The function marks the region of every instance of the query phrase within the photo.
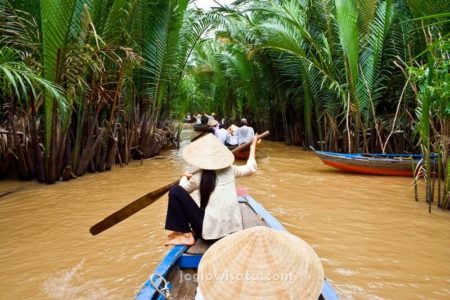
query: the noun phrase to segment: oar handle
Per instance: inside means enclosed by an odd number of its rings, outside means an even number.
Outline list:
[[[233,153],[247,148],[253,143],[253,139],[231,150]],[[258,139],[261,139],[266,137],[271,133],[268,131],[266,131],[259,135],[258,134]]]

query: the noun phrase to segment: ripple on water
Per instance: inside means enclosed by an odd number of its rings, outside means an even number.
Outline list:
[[[84,260],[83,260],[71,268],[57,271],[55,274],[47,278],[41,287],[41,291],[50,299],[56,299],[91,300],[104,299],[108,298],[110,291],[102,286],[101,280],[94,280],[86,281],[83,277],[83,270]]]

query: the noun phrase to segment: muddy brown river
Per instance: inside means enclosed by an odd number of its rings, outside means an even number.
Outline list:
[[[421,202],[415,202],[411,178],[355,175],[340,172],[324,165],[312,153],[279,143],[265,141],[258,146],[258,173],[251,177],[238,179],[238,186],[247,187],[250,194],[267,208],[290,231],[310,243],[322,259],[326,275],[337,291],[341,299],[450,299],[450,215],[435,208],[429,214],[421,192]],[[0,198],[0,299],[132,299],[169,248],[164,247],[165,233],[163,226],[167,202],[166,196],[130,218],[95,237],[89,234],[88,228],[109,214],[148,192],[171,182],[186,168],[180,157],[180,151],[166,150],[159,158],[147,160],[142,164],[134,162],[125,168],[115,167],[113,171],[86,175],[69,182],[46,185],[30,182],[0,181],[0,193],[13,192]],[[195,134],[188,130],[182,133],[187,140]]]

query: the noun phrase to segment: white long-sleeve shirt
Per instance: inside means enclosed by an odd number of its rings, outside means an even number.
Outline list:
[[[254,135],[254,131],[252,127],[244,126],[237,128],[238,143],[241,144],[245,143],[253,139]]]
[[[226,141],[227,144],[230,145],[238,145],[238,137],[235,135],[231,134],[227,134]]]
[[[226,142],[228,134],[227,130],[223,128],[222,128],[215,130],[215,136],[224,144]]]
[[[241,212],[236,191],[235,177],[248,176],[255,172],[257,168],[257,164],[255,158],[248,158],[246,165],[240,166],[233,165],[227,168],[216,171],[217,181],[215,189],[211,194],[207,205],[205,211],[202,236],[205,239],[218,239],[232,233],[243,229]],[[199,189],[201,177],[201,171],[191,177],[189,181],[184,175],[179,184],[189,193]]]

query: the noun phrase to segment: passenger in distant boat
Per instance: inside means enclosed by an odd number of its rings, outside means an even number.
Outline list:
[[[217,120],[213,119],[209,119],[208,124],[208,126],[212,129],[214,130],[210,133],[216,134],[215,133],[219,128],[219,122]]]
[[[238,144],[238,138],[236,134],[238,127],[234,126],[236,125],[231,125],[227,130],[228,132],[225,144],[227,146],[237,146]]]
[[[197,114],[196,117],[196,122],[194,122],[198,125],[200,125],[202,123],[201,118],[202,120],[202,115],[201,114]]]
[[[237,130],[238,144],[242,144],[247,142],[251,140],[254,136],[254,131],[252,127],[248,127],[247,124],[247,120],[246,118],[242,118],[241,121],[241,127]]]
[[[198,286],[195,300],[214,299],[289,299],[316,300],[320,297],[324,281],[324,271],[320,259],[311,246],[295,235],[263,226],[255,226],[227,236],[214,244],[205,252],[200,262],[197,275],[198,281]]]
[[[218,128],[215,132],[216,137],[224,144],[225,144],[228,135],[228,131],[224,128],[224,125],[220,124],[219,125],[219,130]]]
[[[237,199],[235,177],[248,176],[255,172],[257,168],[255,157],[257,135],[250,147],[250,155],[245,166],[233,166],[234,156],[213,134],[209,134],[185,147],[183,151],[183,158],[189,164],[200,170],[193,175],[188,172],[184,173],[178,186],[173,187],[169,192],[169,199],[165,227],[169,231],[167,245],[193,245],[196,238],[202,238],[206,240],[217,240],[231,233],[243,229],[241,210]],[[199,189],[200,201],[196,202],[189,194]]]
[[[209,115],[205,113],[204,114],[208,119],[208,121],[213,120],[215,120],[215,113],[213,112],[212,111],[211,115]]]
[[[189,122],[192,120],[191,115],[189,112],[186,117],[186,121]]]

